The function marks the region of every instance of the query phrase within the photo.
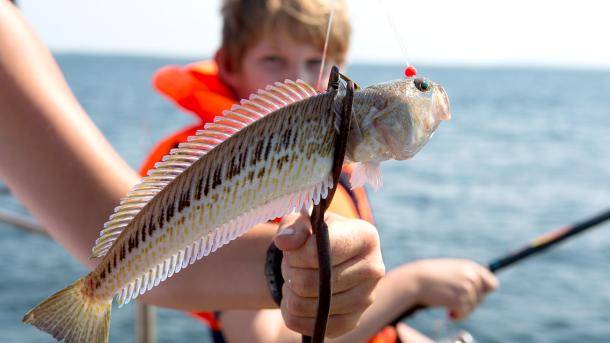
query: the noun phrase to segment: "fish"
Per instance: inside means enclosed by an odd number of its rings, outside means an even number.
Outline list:
[[[102,258],[93,271],[46,299],[27,313],[21,320],[66,342],[107,342],[112,302],[116,297],[119,307],[156,286],[179,271],[242,235],[252,226],[319,203],[320,199],[326,198],[334,184],[331,174],[334,150],[341,121],[341,111],[345,88],[320,93],[303,81],[286,80],[266,87],[225,111],[163,158],[121,201],[105,224],[92,250],[92,258]],[[441,121],[451,118],[449,99],[441,86],[423,78],[407,78],[371,86],[354,92],[351,127],[348,136],[346,162],[355,164],[351,182],[354,188],[368,182],[376,188],[381,185],[380,162],[390,159],[407,159],[416,154],[428,140]]]

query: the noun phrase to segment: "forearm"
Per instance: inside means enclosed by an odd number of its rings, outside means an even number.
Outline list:
[[[0,176],[39,222],[43,223],[48,232],[82,262],[91,267],[95,262],[88,259],[90,248],[98,235],[99,230],[122,195],[126,193],[139,178],[116,153],[88,117],[73,96],[53,58],[13,7],[6,0],[0,0],[0,113]]]
[[[33,215],[59,243],[88,267],[93,267],[97,261],[89,259],[91,249],[103,225],[119,201],[140,178],[112,148],[75,99],[49,51],[45,48],[19,14],[6,0],[0,1],[0,177]],[[263,274],[265,252],[275,233],[275,226],[264,224],[243,239],[235,241],[163,283],[141,299],[151,303],[180,309],[219,309],[232,307],[261,308],[274,306],[268,293]]]
[[[329,342],[337,343],[360,342],[366,342],[378,332],[392,321],[407,309],[416,305],[419,295],[418,271],[416,266],[409,264],[400,267],[387,273],[385,277],[379,282],[377,289],[376,300],[365,312],[360,322],[356,328],[350,332],[334,340],[329,340]]]
[[[330,343],[342,343],[367,342],[377,333],[406,309],[415,305],[419,292],[417,279],[418,273],[417,266],[407,265],[401,267],[397,270],[388,273],[380,282],[377,289],[376,301],[365,312],[359,324],[355,329],[340,337],[325,340]],[[279,310],[269,310],[265,311],[230,311],[221,315],[221,321],[223,332],[227,338],[229,343],[234,342],[248,341],[253,342],[296,343],[300,342],[300,335],[288,329],[284,324]]]
[[[284,324],[280,310],[265,310],[253,311],[235,310],[223,312],[220,317],[220,322],[224,336],[228,343],[248,342],[255,343],[301,343],[301,335],[287,328]]]
[[[486,268],[472,261],[457,259],[426,259],[403,265],[389,272],[383,280],[378,285],[376,301],[364,314],[360,323],[356,329],[341,338],[341,342],[355,342],[364,341],[403,313],[407,310],[419,305],[430,307],[442,306],[458,315],[452,319],[461,319],[468,315],[483,299],[485,295],[497,287],[497,280]],[[426,339],[421,335],[418,341]]]

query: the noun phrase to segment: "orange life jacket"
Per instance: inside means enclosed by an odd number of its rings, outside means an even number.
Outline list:
[[[202,61],[185,66],[167,66],[158,70],[153,77],[154,88],[167,97],[179,107],[193,114],[199,119],[198,123],[182,129],[168,136],[155,146],[140,168],[140,174],[145,175],[151,168],[180,143],[186,141],[187,137],[195,134],[197,130],[203,129],[205,123],[212,122],[215,116],[220,115],[222,111],[230,107],[238,101],[229,87],[222,82],[218,76],[218,66],[212,61]],[[364,188],[349,189],[347,181],[351,172],[351,168],[345,167],[329,210],[353,218],[361,218],[373,223],[373,217]],[[208,324],[212,330],[216,340],[220,333],[220,328],[213,313],[205,312],[193,312],[192,315]],[[370,342],[378,343],[385,342],[394,342],[394,340],[374,340]]]
[[[397,334],[395,327],[389,325],[384,328],[375,335],[368,343],[392,343],[397,342],[398,337]],[[404,342],[402,343],[406,343],[408,342]]]

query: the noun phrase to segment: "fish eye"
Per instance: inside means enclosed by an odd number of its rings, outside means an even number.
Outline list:
[[[418,78],[414,80],[414,83],[417,89],[423,92],[426,92],[430,90],[431,88],[430,82],[426,80],[421,78]]]

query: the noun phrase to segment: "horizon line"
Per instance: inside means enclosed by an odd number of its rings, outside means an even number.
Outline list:
[[[452,61],[434,60],[426,62],[415,60],[411,65],[418,66],[440,68],[479,69],[532,69],[590,71],[610,72],[610,65],[560,63],[533,61]],[[188,60],[197,61],[211,58],[211,54],[207,56],[195,54],[171,54],[137,51],[119,51],[64,49],[51,49],[51,53],[55,56],[68,55],[118,57],[137,58],[165,59]],[[398,60],[378,60],[374,61],[363,58],[352,58],[347,65],[387,66],[403,66],[405,62]]]

